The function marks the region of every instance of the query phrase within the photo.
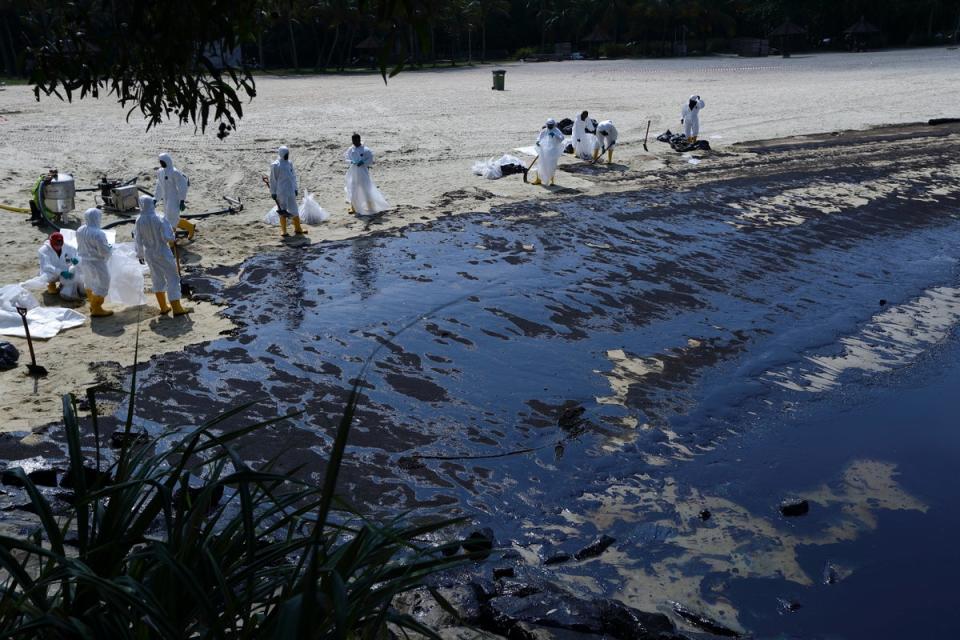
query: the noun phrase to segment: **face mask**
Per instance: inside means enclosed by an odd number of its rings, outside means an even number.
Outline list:
[[[554,127],[554,125],[552,124],[548,124],[547,127],[548,129],[552,130]]]

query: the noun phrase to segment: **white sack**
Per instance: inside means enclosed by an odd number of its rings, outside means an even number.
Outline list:
[[[306,224],[319,224],[329,219],[330,214],[319,205],[315,200],[312,194],[306,192],[299,209],[299,216],[302,222]]]

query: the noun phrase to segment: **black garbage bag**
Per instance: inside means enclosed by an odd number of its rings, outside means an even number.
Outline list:
[[[699,140],[691,143],[683,133],[672,133],[669,129],[656,137],[658,141],[670,144],[671,148],[676,151],[681,153],[685,152],[702,150],[707,151],[711,150],[709,142],[705,140]]]
[[[19,359],[19,352],[13,344],[5,341],[0,341],[0,370],[8,370],[16,367]]]
[[[508,163],[510,164],[501,164],[500,167],[503,176],[506,176],[516,174],[525,174],[527,171],[527,167],[521,164]]]
[[[560,120],[557,125],[558,127],[564,135],[572,135],[574,121],[569,118],[565,118]]]

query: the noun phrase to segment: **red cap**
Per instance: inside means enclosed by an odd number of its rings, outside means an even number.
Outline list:
[[[49,240],[51,245],[60,244],[64,244],[64,239],[63,235],[59,232],[54,232],[49,236]]]

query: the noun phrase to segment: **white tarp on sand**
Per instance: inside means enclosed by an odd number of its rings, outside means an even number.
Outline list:
[[[85,316],[71,309],[60,307],[41,307],[31,293],[19,285],[8,285],[0,288],[0,335],[8,336],[25,337],[22,319],[16,310],[17,306],[28,308],[27,319],[32,339],[47,339],[56,336],[60,331],[82,325],[87,321]]]

